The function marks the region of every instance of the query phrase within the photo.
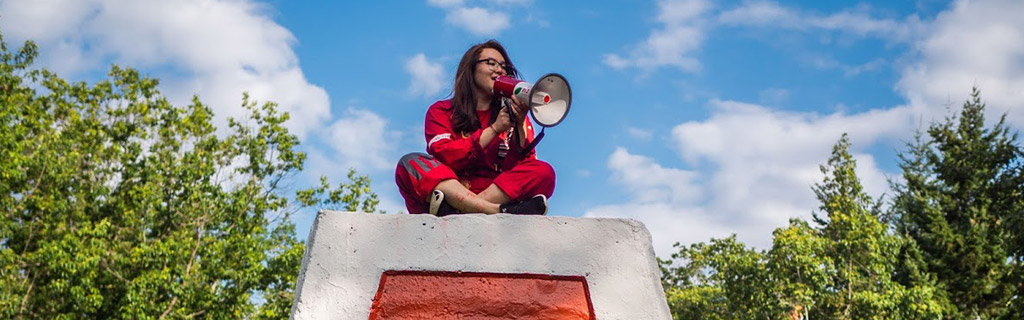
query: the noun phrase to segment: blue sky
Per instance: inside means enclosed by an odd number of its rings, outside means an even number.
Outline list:
[[[171,101],[182,105],[195,93],[222,117],[239,116],[241,93],[246,90],[261,101],[276,101],[294,117],[288,125],[301,139],[310,159],[296,186],[311,184],[321,174],[340,182],[349,167],[370,176],[387,212],[405,210],[393,181],[394,163],[404,153],[424,150],[423,116],[428,105],[449,95],[456,62],[470,45],[493,38],[503,42],[526,81],[554,71],[565,75],[573,87],[573,108],[564,123],[549,130],[538,150],[541,158],[553,164],[559,177],[549,214],[563,216],[609,217],[639,219],[650,229],[658,255],[669,255],[672,242],[690,243],[737,233],[741,240],[762,248],[770,246],[771,232],[792,217],[808,217],[818,206],[810,187],[823,178],[818,170],[842,132],[850,133],[859,172],[869,194],[877,197],[887,190],[886,178],[898,178],[897,153],[917,129],[943,117],[966,99],[972,85],[979,85],[993,118],[1006,111],[1014,129],[1024,123],[1024,1],[876,1],[872,2],[663,0],[578,2],[529,0],[325,1],[22,1],[0,1],[0,27],[9,44],[33,38],[40,45],[41,65],[71,79],[90,81],[102,76],[112,63],[134,67],[161,80],[161,89]],[[315,213],[303,212],[295,217],[300,237],[305,237]]]

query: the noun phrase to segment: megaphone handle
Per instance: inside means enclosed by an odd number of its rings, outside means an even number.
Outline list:
[[[533,150],[538,143],[544,136],[544,127],[542,127],[542,129],[540,133],[535,137],[535,139],[526,146],[521,153],[521,156],[525,157],[531,150]]]
[[[513,123],[518,123],[518,119],[515,115],[512,110],[512,104],[511,99],[507,98],[501,99],[502,105],[506,110],[506,111]],[[518,134],[513,134],[510,138],[514,145],[518,146],[519,144]]]

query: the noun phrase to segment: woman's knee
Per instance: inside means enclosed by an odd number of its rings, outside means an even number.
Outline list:
[[[434,158],[428,154],[423,153],[419,152],[412,152],[414,153],[409,153],[402,156],[398,162],[398,166],[406,167],[407,168],[415,161],[423,157],[430,159]]]
[[[532,160],[531,169],[536,188],[539,193],[542,193],[549,197],[551,197],[553,193],[555,184],[556,176],[554,169],[549,163],[539,160]]]
[[[540,160],[532,160],[536,162],[533,165],[536,171],[536,174],[544,180],[553,183],[555,179],[555,172],[552,166],[548,163],[544,161]]]

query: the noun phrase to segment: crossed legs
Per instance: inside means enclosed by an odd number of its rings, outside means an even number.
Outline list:
[[[501,205],[509,202],[510,198],[499,188],[495,184],[491,184],[488,188],[477,194],[468,189],[457,180],[453,179],[447,179],[438,183],[434,190],[439,190],[445,194],[445,200],[453,207],[462,212],[478,212],[490,214],[498,213]]]
[[[527,159],[520,162],[514,167],[498,175],[488,187],[478,193],[473,192],[461,183],[453,171],[429,155],[422,153],[411,153],[403,156],[396,169],[396,181],[409,213],[428,213],[429,200],[433,190],[439,190],[445,194],[445,201],[454,208],[462,212],[499,213],[501,205],[516,201],[522,201],[539,194],[551,197],[554,189],[554,171],[548,163],[534,159]]]

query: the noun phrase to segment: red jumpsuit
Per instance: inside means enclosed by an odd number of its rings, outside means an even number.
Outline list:
[[[500,147],[507,137],[507,132],[501,133],[483,148],[479,144],[481,133],[490,126],[490,110],[476,111],[482,127],[466,135],[460,135],[454,131],[451,121],[452,109],[451,100],[443,100],[432,104],[427,111],[425,122],[425,134],[428,154],[412,153],[403,156],[396,168],[396,181],[409,213],[427,213],[429,195],[439,182],[449,179],[457,179],[471,191],[478,194],[493,183],[514,201],[522,201],[540,193],[551,198],[555,184],[555,172],[548,163],[537,159],[534,149],[522,156],[521,147],[513,143],[514,139],[509,139],[507,153]],[[526,129],[527,143],[533,139],[532,123],[526,118]]]

